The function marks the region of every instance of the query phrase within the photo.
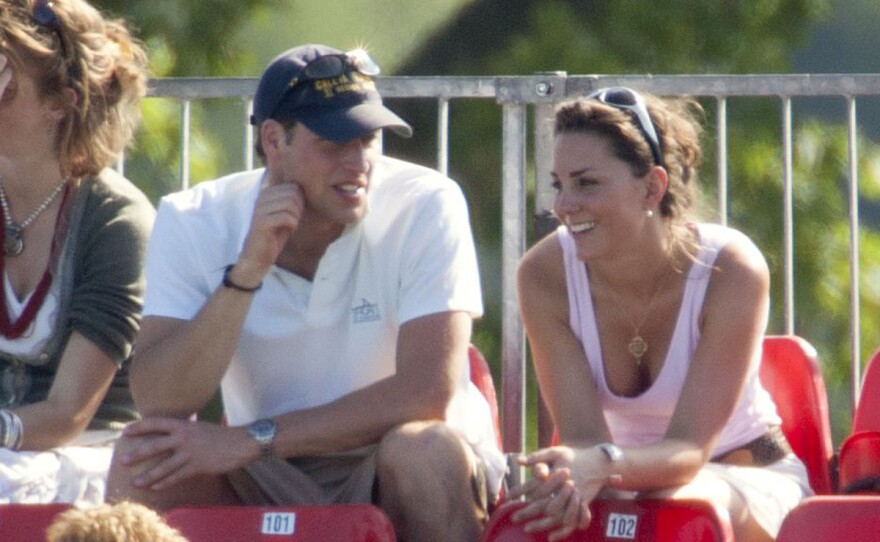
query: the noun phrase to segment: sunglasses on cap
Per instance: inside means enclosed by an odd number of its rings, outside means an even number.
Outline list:
[[[321,56],[309,62],[290,81],[286,90],[279,97],[267,118],[271,118],[279,106],[292,91],[300,85],[310,81],[334,78],[342,75],[349,69],[353,69],[362,74],[373,77],[381,73],[378,65],[364,49],[355,49],[344,53],[330,54]]]
[[[662,156],[660,148],[660,142],[643,97],[634,90],[624,87],[611,87],[598,90],[588,95],[586,99],[594,99],[613,107],[633,113],[650,147],[654,160],[657,165],[663,166]]]
[[[344,53],[323,55],[309,62],[296,76],[292,78],[288,86],[291,89],[302,83],[309,81],[338,77],[344,74],[347,68],[353,68],[360,73],[372,77],[380,74],[380,68],[364,49],[355,49]]]
[[[55,34],[58,39],[62,55],[66,56],[66,50],[64,38],[62,34],[62,26],[60,20],[55,12],[54,7],[57,2],[53,0],[38,0],[34,5],[32,16],[38,26],[51,30]]]

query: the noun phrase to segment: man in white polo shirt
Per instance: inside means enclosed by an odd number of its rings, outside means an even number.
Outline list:
[[[483,313],[477,265],[465,199],[456,183],[432,170],[380,155],[378,136],[383,127],[409,137],[411,127],[384,106],[372,80],[379,70],[363,50],[344,52],[310,44],[292,49],[277,57],[262,75],[255,97],[253,122],[259,131],[257,149],[266,169],[237,173],[163,198],[148,252],[145,315],[131,370],[131,388],[144,420],[130,427],[117,447],[108,498],[140,500],[160,509],[186,504],[373,502],[385,509],[403,540],[476,540],[485,517],[485,495],[497,493],[505,464],[495,442],[487,403],[469,381],[467,355],[473,318]],[[213,397],[218,387],[222,388],[226,426],[189,420]]]

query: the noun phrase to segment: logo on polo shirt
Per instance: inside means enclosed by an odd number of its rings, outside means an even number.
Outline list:
[[[379,310],[378,304],[372,303],[363,298],[361,304],[352,308],[352,322],[356,324],[376,321],[380,320],[381,316]]]

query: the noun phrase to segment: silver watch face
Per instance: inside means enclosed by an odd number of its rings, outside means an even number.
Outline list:
[[[275,423],[269,419],[261,419],[252,423],[248,428],[249,434],[261,444],[264,445],[271,444],[274,439],[276,430]]]
[[[619,461],[623,458],[623,453],[621,449],[617,446],[613,444],[609,443],[603,443],[598,445],[599,449],[605,454],[609,461],[614,462]]]

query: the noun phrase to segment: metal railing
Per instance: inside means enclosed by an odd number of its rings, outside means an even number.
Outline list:
[[[783,159],[783,276],[784,332],[794,333],[794,295],[792,99],[806,97],[839,97],[847,105],[848,161],[847,181],[850,241],[850,342],[851,358],[850,385],[854,409],[861,380],[859,284],[859,193],[857,101],[861,96],[880,96],[880,75],[692,75],[650,76],[568,75],[562,71],[525,76],[493,77],[381,77],[376,83],[385,98],[412,98],[436,100],[437,113],[437,169],[445,174],[448,166],[449,102],[461,99],[490,99],[498,103],[502,111],[502,281],[502,415],[505,452],[516,452],[525,449],[525,338],[515,299],[514,271],[526,247],[527,215],[527,144],[531,136],[535,178],[549,178],[552,139],[551,126],[541,120],[550,118],[555,103],[566,98],[584,94],[601,87],[623,85],[661,95],[684,95],[712,99],[716,101],[715,142],[718,217],[726,224],[728,213],[728,140],[727,107],[730,97],[771,97],[779,100]],[[253,131],[248,122],[256,78],[212,78],[208,79],[158,79],[151,83],[150,96],[179,100],[181,109],[181,188],[189,185],[189,143],[191,135],[191,105],[193,101],[219,97],[242,100],[243,168],[253,168]],[[537,183],[535,201],[537,231],[544,234],[552,227],[549,218],[553,195],[546,183]],[[530,134],[527,126],[530,113],[535,121]]]

